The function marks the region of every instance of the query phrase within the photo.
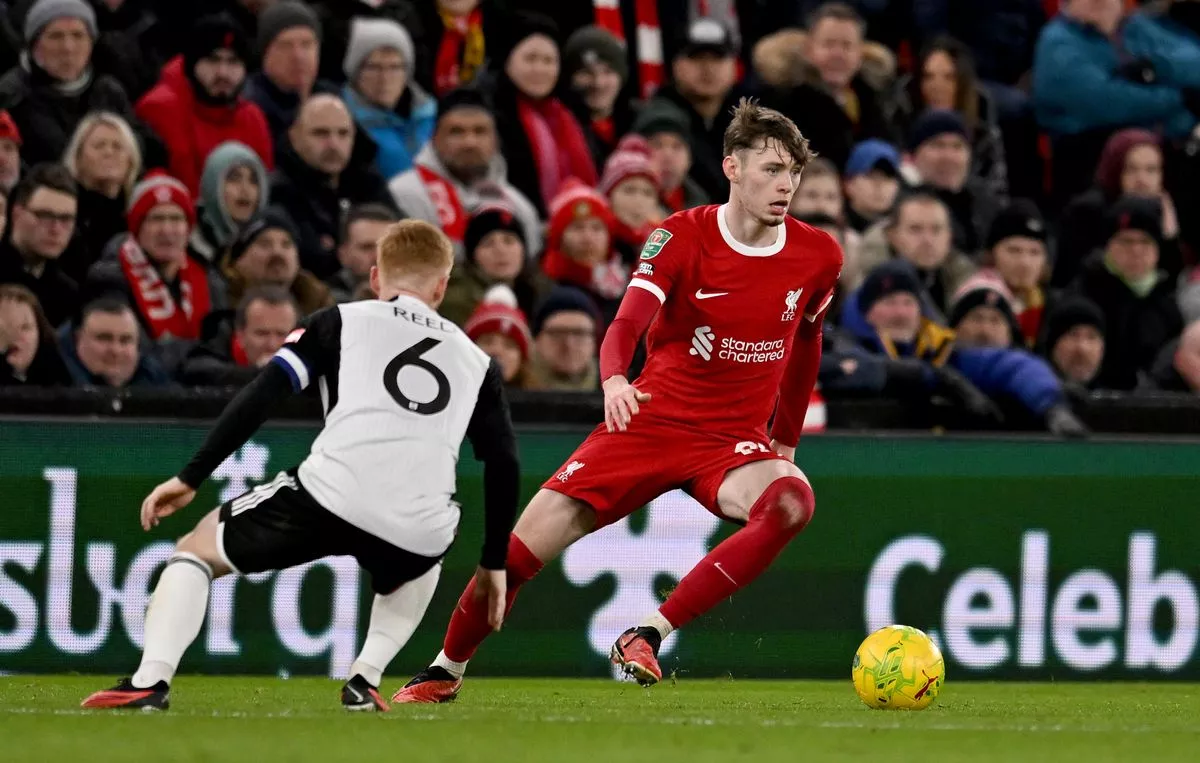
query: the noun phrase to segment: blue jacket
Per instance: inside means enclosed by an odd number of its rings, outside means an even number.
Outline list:
[[[1188,30],[1167,18],[1150,16],[1139,13],[1130,18],[1123,29],[1123,40],[1126,50],[1132,55],[1152,62],[1160,82],[1179,88],[1200,88],[1200,40]]]
[[[1094,28],[1059,15],[1044,28],[1036,46],[1033,74],[1033,101],[1038,122],[1055,137],[1097,130],[1136,126],[1151,128],[1161,125],[1169,138],[1185,137],[1197,123],[1197,118],[1185,107],[1179,86],[1170,84],[1143,85],[1121,77],[1119,70],[1123,63],[1152,49],[1173,44],[1169,36],[1145,17],[1135,16],[1125,22],[1120,34],[1129,50],[1124,51]],[[1185,79],[1174,66],[1169,69],[1170,75],[1159,73],[1165,82]],[[1200,73],[1190,71],[1189,76],[1198,77]]]
[[[437,102],[414,84],[410,82],[406,95],[401,99],[410,101],[410,113],[406,118],[393,110],[388,111],[368,103],[347,84],[343,89],[342,96],[359,128],[367,131],[378,147],[376,159],[378,169],[386,180],[412,168],[414,158],[431,138],[434,130],[437,112]]]
[[[862,347],[874,353],[900,358],[917,357],[935,366],[944,364],[956,370],[988,396],[1009,396],[1015,398],[1036,415],[1044,415],[1051,407],[1062,402],[1064,397],[1061,384],[1047,363],[1024,350],[988,348],[958,348],[953,345],[954,332],[923,318],[919,339],[909,346],[883,340],[875,330],[863,321],[853,326],[845,325],[846,329],[854,334]],[[857,306],[857,292],[851,297]],[[934,381],[931,373],[929,380],[931,388]]]

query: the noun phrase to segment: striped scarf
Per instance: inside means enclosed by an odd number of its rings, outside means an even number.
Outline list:
[[[636,30],[636,47],[639,90],[640,96],[645,99],[651,97],[664,80],[662,33],[659,24],[657,0],[632,0],[635,8]],[[619,40],[627,45],[625,30],[620,8],[620,0],[593,0],[596,25],[610,32]]]

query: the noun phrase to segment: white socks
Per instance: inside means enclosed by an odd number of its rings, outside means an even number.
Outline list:
[[[151,598],[144,624],[144,649],[141,664],[132,678],[133,685],[140,688],[148,688],[160,681],[170,682],[175,674],[182,655],[199,634],[205,618],[212,575],[212,568],[196,555],[186,552],[176,552],[169,560]]]
[[[654,613],[646,617],[637,627],[651,627],[658,631],[660,637],[664,639],[674,630],[674,626],[656,610]]]
[[[448,658],[444,651],[440,651],[436,658],[431,664],[431,666],[442,667],[456,679],[461,679],[465,673],[466,667],[469,661],[456,662]]]
[[[376,595],[373,602],[367,637],[359,655],[350,668],[349,675],[361,674],[372,686],[378,687],[382,679],[382,673],[409,639],[423,618],[437,585],[441,567],[440,563],[435,565],[422,576],[405,584],[387,596]]]

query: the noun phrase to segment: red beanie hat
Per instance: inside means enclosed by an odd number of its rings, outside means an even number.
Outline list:
[[[483,300],[469,318],[465,326],[465,333],[473,341],[486,334],[497,333],[508,337],[514,341],[520,349],[523,363],[530,355],[531,335],[525,316],[517,307],[516,297],[509,287],[501,285],[490,288]]]
[[[154,170],[147,174],[145,178],[135,186],[130,197],[127,218],[130,232],[137,236],[145,219],[154,207],[164,204],[173,204],[181,208],[187,217],[190,227],[196,225],[196,213],[190,193],[182,182],[160,170]]]
[[[606,197],[576,178],[567,178],[560,191],[551,202],[547,236],[547,249],[559,249],[564,231],[574,220],[591,217],[599,217],[612,232],[615,225],[615,219]]]
[[[633,133],[622,138],[605,164],[598,190],[606,196],[610,194],[615,187],[625,180],[632,177],[645,177],[658,189],[660,185],[660,178],[653,164],[650,146],[644,137]]]
[[[0,110],[0,140],[9,140],[13,142],[18,146],[22,146],[22,139],[18,128],[10,113],[6,110]]]

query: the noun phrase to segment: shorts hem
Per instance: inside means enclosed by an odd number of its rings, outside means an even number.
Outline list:
[[[225,522],[219,522],[216,531],[216,541],[215,543],[217,552],[223,563],[236,575],[243,576],[243,573],[233,564],[228,555],[225,548],[224,539]]]

